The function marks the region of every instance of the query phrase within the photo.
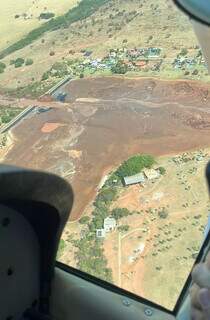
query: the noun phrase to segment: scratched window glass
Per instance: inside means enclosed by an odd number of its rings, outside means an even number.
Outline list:
[[[209,141],[210,127],[208,70],[200,47],[188,18],[176,9],[172,1],[132,0],[63,0],[46,2],[46,6],[39,1],[20,1],[8,0],[0,9],[0,132],[0,159],[8,164],[50,171],[63,177],[71,183],[74,191],[74,206],[60,243],[58,260],[168,308],[173,308],[193,265],[203,240],[208,217],[209,201],[204,172],[210,156],[210,146]]]

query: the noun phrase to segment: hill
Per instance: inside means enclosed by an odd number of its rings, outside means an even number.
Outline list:
[[[155,6],[152,0],[143,1],[133,0],[120,0],[116,1],[110,0],[102,6],[97,7],[91,16],[65,26],[60,26],[58,30],[45,32],[39,38],[23,48],[14,52],[6,57],[1,61],[5,63],[7,67],[4,73],[0,74],[0,79],[2,87],[6,87],[15,88],[24,86],[29,84],[32,85],[37,81],[41,80],[43,73],[50,69],[55,62],[74,61],[77,59],[84,59],[84,51],[88,50],[92,52],[92,58],[102,58],[107,55],[110,49],[144,47],[158,47],[162,49],[162,58],[164,59],[159,76],[168,78],[184,77],[188,75],[176,70],[171,70],[171,63],[184,47],[187,53],[192,57],[198,53],[199,48],[191,26],[187,18],[177,10],[171,1],[157,0]],[[28,58],[32,59],[34,63],[26,68],[24,65],[17,69],[10,65],[10,61],[21,57],[25,59]],[[201,70],[200,78],[206,76],[206,71],[205,68]],[[154,75],[147,70],[140,75]]]
[[[0,36],[1,40],[0,47],[0,51],[22,38],[26,34],[33,29],[43,24],[47,20],[43,19],[39,19],[40,15],[44,13],[52,13],[56,16],[64,13],[72,7],[78,4],[79,0],[40,0],[25,0],[17,1],[13,0],[9,0],[1,3],[0,18]]]

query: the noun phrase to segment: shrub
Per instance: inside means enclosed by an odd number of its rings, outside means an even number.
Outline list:
[[[198,75],[199,72],[196,68],[192,73],[192,75]]]
[[[5,69],[6,68],[6,64],[2,62],[0,62],[0,69]]]
[[[57,254],[57,258],[59,258],[64,252],[66,245],[65,241],[62,239],[61,239],[59,243],[58,251]]]
[[[49,72],[48,71],[46,72],[42,75],[41,81],[44,81],[48,79],[49,77]]]
[[[117,189],[113,187],[110,187],[105,189],[105,188],[101,190],[96,199],[98,201],[100,201],[106,203],[106,204],[112,202],[115,198],[117,194]]]
[[[49,71],[48,70],[49,75],[53,76],[54,77],[64,77],[64,76],[69,74],[68,67],[65,63],[61,62],[57,62],[55,63],[54,63]]]
[[[166,173],[166,169],[163,167],[159,167],[158,169],[161,175],[164,175]]]
[[[52,18],[56,15],[55,14],[50,12],[45,12],[47,13],[41,13],[39,17],[39,19],[43,19],[47,20]]]
[[[15,68],[19,68],[20,67],[24,64],[25,60],[22,58],[17,58],[14,62],[14,64]]]
[[[81,73],[79,77],[81,78],[79,79],[83,79],[84,77],[84,73]]]
[[[49,55],[52,56],[56,55],[55,54],[55,52],[54,51],[50,51]]]
[[[188,50],[186,48],[182,48],[182,51],[181,49],[180,55],[185,56],[188,54]]]
[[[79,220],[80,225],[81,224],[87,224],[90,220],[91,219],[87,216],[85,216],[83,217]]]
[[[0,63],[0,73],[3,73],[5,71],[6,65],[5,63],[1,62]]]
[[[121,218],[129,216],[131,214],[129,210],[126,208],[116,208],[112,210],[112,217],[116,219],[117,220]]]
[[[130,228],[129,225],[123,225],[118,227],[118,231],[123,232],[127,232],[129,229]]]
[[[165,210],[163,210],[158,213],[158,214],[161,219],[166,219],[168,216],[168,212]]]
[[[116,65],[111,68],[111,72],[117,74],[125,74],[128,70],[128,66],[121,61],[118,61]]]
[[[28,58],[27,58],[25,62],[26,67],[27,66],[32,65],[34,61],[32,60],[34,59]]]
[[[131,176],[136,174],[142,171],[143,168],[151,168],[152,166],[155,162],[154,158],[150,155],[137,155],[132,157],[126,161],[120,166],[116,172],[117,175],[122,178],[126,176]]]

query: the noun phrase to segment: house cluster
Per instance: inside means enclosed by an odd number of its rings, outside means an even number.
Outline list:
[[[159,169],[145,169],[144,171],[138,174],[132,176],[126,177],[124,177],[124,186],[134,185],[137,184],[141,184],[143,187],[147,181],[155,181],[155,180],[160,178],[161,175]]]
[[[172,158],[172,161],[176,164],[178,165],[189,162],[190,161],[200,162],[204,160],[208,155],[209,154],[205,153],[201,150],[200,151],[193,153],[183,153],[183,154]]]
[[[108,217],[104,219],[103,229],[102,227],[102,229],[97,229],[96,232],[96,237],[99,238],[105,238],[107,233],[113,232],[116,228],[117,227],[117,223],[115,219],[112,217]]]
[[[94,71],[97,70],[110,70],[114,66],[120,61],[121,61],[125,64],[132,70],[136,68],[143,68],[147,65],[150,60],[154,61],[158,58],[160,59],[162,49],[158,48],[151,47],[147,48],[142,48],[128,49],[124,48],[116,49],[110,49],[109,54],[103,58],[92,58],[91,56],[93,52],[85,50],[82,51],[84,59],[82,63],[80,64],[79,68],[85,68],[87,67]]]
[[[161,54],[162,49],[160,48],[152,47],[148,47],[150,48],[140,48],[130,49],[126,51],[126,56],[131,59],[145,58],[149,59],[154,58],[159,58]]]
[[[174,69],[178,69],[187,68],[189,69],[194,67],[196,65],[204,65],[205,63],[205,61],[202,55],[198,55],[194,57],[191,57],[178,55],[174,60],[172,63]]]
[[[197,64],[197,62],[195,58],[179,57],[174,60],[172,64],[175,70],[176,69],[187,68],[191,68]]]

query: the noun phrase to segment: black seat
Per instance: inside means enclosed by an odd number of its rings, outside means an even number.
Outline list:
[[[73,195],[72,190],[68,183],[56,176],[46,173],[7,166],[0,166],[0,320],[18,320],[22,319],[25,313],[26,318],[30,319],[31,310],[34,310],[34,314],[49,315],[49,299],[51,292],[51,282],[53,277],[56,254],[62,231],[67,220],[73,203]]]

